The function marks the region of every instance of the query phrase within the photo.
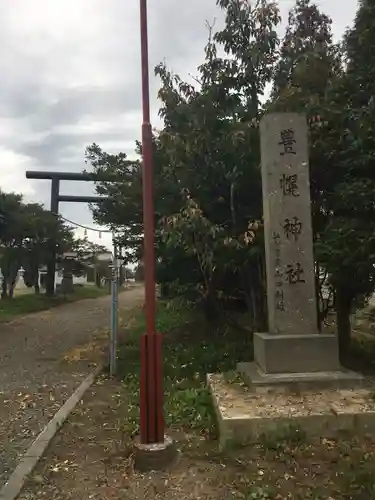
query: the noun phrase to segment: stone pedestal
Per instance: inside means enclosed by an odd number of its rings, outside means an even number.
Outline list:
[[[338,388],[343,389],[363,386],[364,382],[363,376],[343,368],[339,361],[337,337],[333,335],[322,334],[298,335],[274,335],[266,333],[254,333],[254,356],[255,362],[239,363],[237,369],[244,381],[256,391],[268,388],[294,391],[315,390],[320,390],[328,388]]]
[[[263,202],[267,286],[268,316],[269,332],[254,334],[254,355],[255,363],[241,364],[238,368],[246,380],[254,386],[277,385],[306,382],[320,384],[325,384],[330,380],[335,383],[359,383],[363,378],[341,368],[339,362],[337,337],[333,335],[319,334],[317,327],[317,316],[309,176],[307,123],[304,115],[282,113],[265,115],[260,124],[261,140]]]
[[[374,386],[354,389],[350,387],[351,379],[349,374],[345,380],[343,372],[339,381],[327,373],[326,380],[326,387],[319,387],[318,391],[311,390],[295,391],[297,385],[295,379],[292,384],[293,391],[275,391],[275,384],[270,390],[268,386],[255,391],[249,391],[240,384],[227,380],[223,374],[208,374],[207,384],[211,393],[219,430],[219,445],[221,449],[241,445],[248,445],[266,439],[268,434],[272,442],[279,438],[305,435],[309,439],[314,438],[341,439],[344,431],[361,437],[375,432],[375,415]],[[309,374],[302,374],[298,383],[298,388],[310,388],[309,382],[316,382],[316,374],[309,380]],[[255,372],[250,375],[256,379],[259,375]],[[280,378],[285,378],[285,374],[281,374]],[[343,388],[345,382],[347,387]]]
[[[337,336],[321,334],[293,335],[276,335],[264,333],[256,333],[254,336],[254,357],[260,369],[266,373],[273,374],[286,372],[291,373],[310,372],[333,371],[340,370],[337,341]]]
[[[310,372],[306,371],[296,372],[268,373],[263,371],[256,362],[251,362],[247,363],[238,363],[237,370],[244,382],[255,392],[272,390],[272,392],[279,391],[301,392],[306,391],[321,391],[329,388],[336,389],[346,389],[361,388],[365,386],[365,380],[363,376],[354,372],[342,368],[332,371],[316,371]]]

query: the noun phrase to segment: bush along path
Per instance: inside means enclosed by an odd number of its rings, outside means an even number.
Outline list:
[[[116,381],[103,376],[97,380],[55,438],[20,495],[19,500],[74,500],[78,498],[116,500],[123,497],[129,500],[140,500],[145,498],[165,500],[195,499],[214,500],[278,500],[369,499],[375,498],[375,483],[373,472],[375,461],[375,439],[344,435],[338,440],[317,439],[311,442],[296,428],[283,435],[269,435],[253,446],[221,453],[217,448],[215,419],[205,381],[207,371],[228,370],[227,375],[233,383],[238,383],[232,372],[236,361],[250,358],[252,350],[251,342],[242,332],[220,331],[210,333],[209,327],[194,312],[171,303],[161,303],[158,312],[158,330],[165,333],[164,348],[165,390],[165,414],[168,431],[176,440],[182,452],[179,463],[167,472],[140,474],[132,470],[132,436],[138,432],[139,414],[139,336],[144,330],[143,314],[139,314],[127,326],[126,342],[123,347],[119,366],[123,373]]]
[[[19,459],[42,429],[87,376],[99,363],[103,362],[107,349],[110,320],[110,296],[104,296],[99,298],[70,303],[57,308],[23,317],[12,322],[0,324],[0,485],[4,483],[17,464]],[[120,318],[125,321],[131,310],[143,303],[144,292],[141,286],[127,290],[119,295]]]

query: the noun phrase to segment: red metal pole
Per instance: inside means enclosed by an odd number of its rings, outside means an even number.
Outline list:
[[[150,121],[149,73],[148,66],[148,45],[147,22],[147,0],[140,0],[141,6],[141,43],[142,65],[142,94],[143,112],[142,135],[143,163],[143,205],[144,215],[145,259],[145,280],[146,302],[146,316],[147,334],[155,334],[155,311],[156,307],[154,274],[155,270],[154,239],[154,211],[153,188],[153,160],[152,129]]]
[[[141,444],[164,442],[163,396],[162,383],[162,358],[161,335],[156,333],[156,289],[155,285],[154,214],[153,173],[153,156],[152,129],[150,121],[150,102],[148,48],[147,5],[147,0],[140,0],[141,55],[142,77],[142,93],[143,115],[142,131],[143,177],[143,210],[144,232],[144,260],[145,284],[146,334],[141,337],[141,391],[140,409],[141,417],[140,422]]]

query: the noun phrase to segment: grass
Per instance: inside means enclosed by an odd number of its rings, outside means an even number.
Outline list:
[[[179,445],[183,452],[185,467],[194,468],[198,464],[200,472],[194,480],[208,483],[208,492],[214,488],[219,496],[212,497],[207,494],[207,498],[220,498],[220,493],[231,484],[233,500],[284,500],[292,498],[296,500],[375,500],[375,436],[358,436],[348,433],[331,440],[319,438],[310,439],[297,428],[264,436],[254,445],[239,449],[230,449],[223,453],[219,452],[215,438],[217,434],[215,418],[210,396],[206,388],[206,374],[210,372],[226,372],[228,381],[236,380],[234,369],[237,362],[252,359],[252,346],[245,334],[229,331],[213,332],[196,311],[189,309],[185,304],[173,302],[162,302],[158,305],[157,330],[164,334],[164,357],[165,419],[169,432],[177,430],[185,436],[185,441]],[[145,330],[144,315],[141,311],[128,327],[127,341],[120,351],[119,365],[127,398],[128,412],[123,431],[130,437],[139,433],[139,337]]]
[[[18,316],[45,310],[67,303],[90,298],[97,298],[108,294],[108,289],[106,288],[100,289],[94,286],[76,286],[73,294],[65,295],[57,295],[54,297],[47,297],[44,293],[38,294],[31,293],[19,295],[11,300],[0,300],[0,323],[9,321]]]
[[[209,393],[206,387],[206,374],[212,372],[233,370],[237,361],[248,360],[252,355],[252,346],[244,334],[225,331],[217,332],[210,329],[197,312],[188,308],[186,304],[174,302],[159,302],[157,314],[157,331],[164,334],[163,345],[164,388],[165,394],[165,418],[167,427],[178,427],[189,431],[193,430],[201,434],[216,434],[214,414]],[[145,330],[144,314],[140,311],[129,330],[127,341],[121,350],[119,357],[119,369],[129,392],[129,418],[126,424],[126,430],[133,435],[138,433],[139,411],[139,380],[140,368],[139,337]]]

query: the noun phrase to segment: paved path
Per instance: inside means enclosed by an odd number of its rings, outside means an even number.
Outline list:
[[[96,299],[89,299],[23,317],[7,324],[0,324],[0,487],[6,480],[16,465],[17,461],[52,416],[92,370],[94,365],[102,358],[103,348],[107,343],[107,334],[110,322],[110,297],[106,296]],[[142,287],[136,287],[120,294],[119,299],[120,316],[141,303],[144,296]]]

